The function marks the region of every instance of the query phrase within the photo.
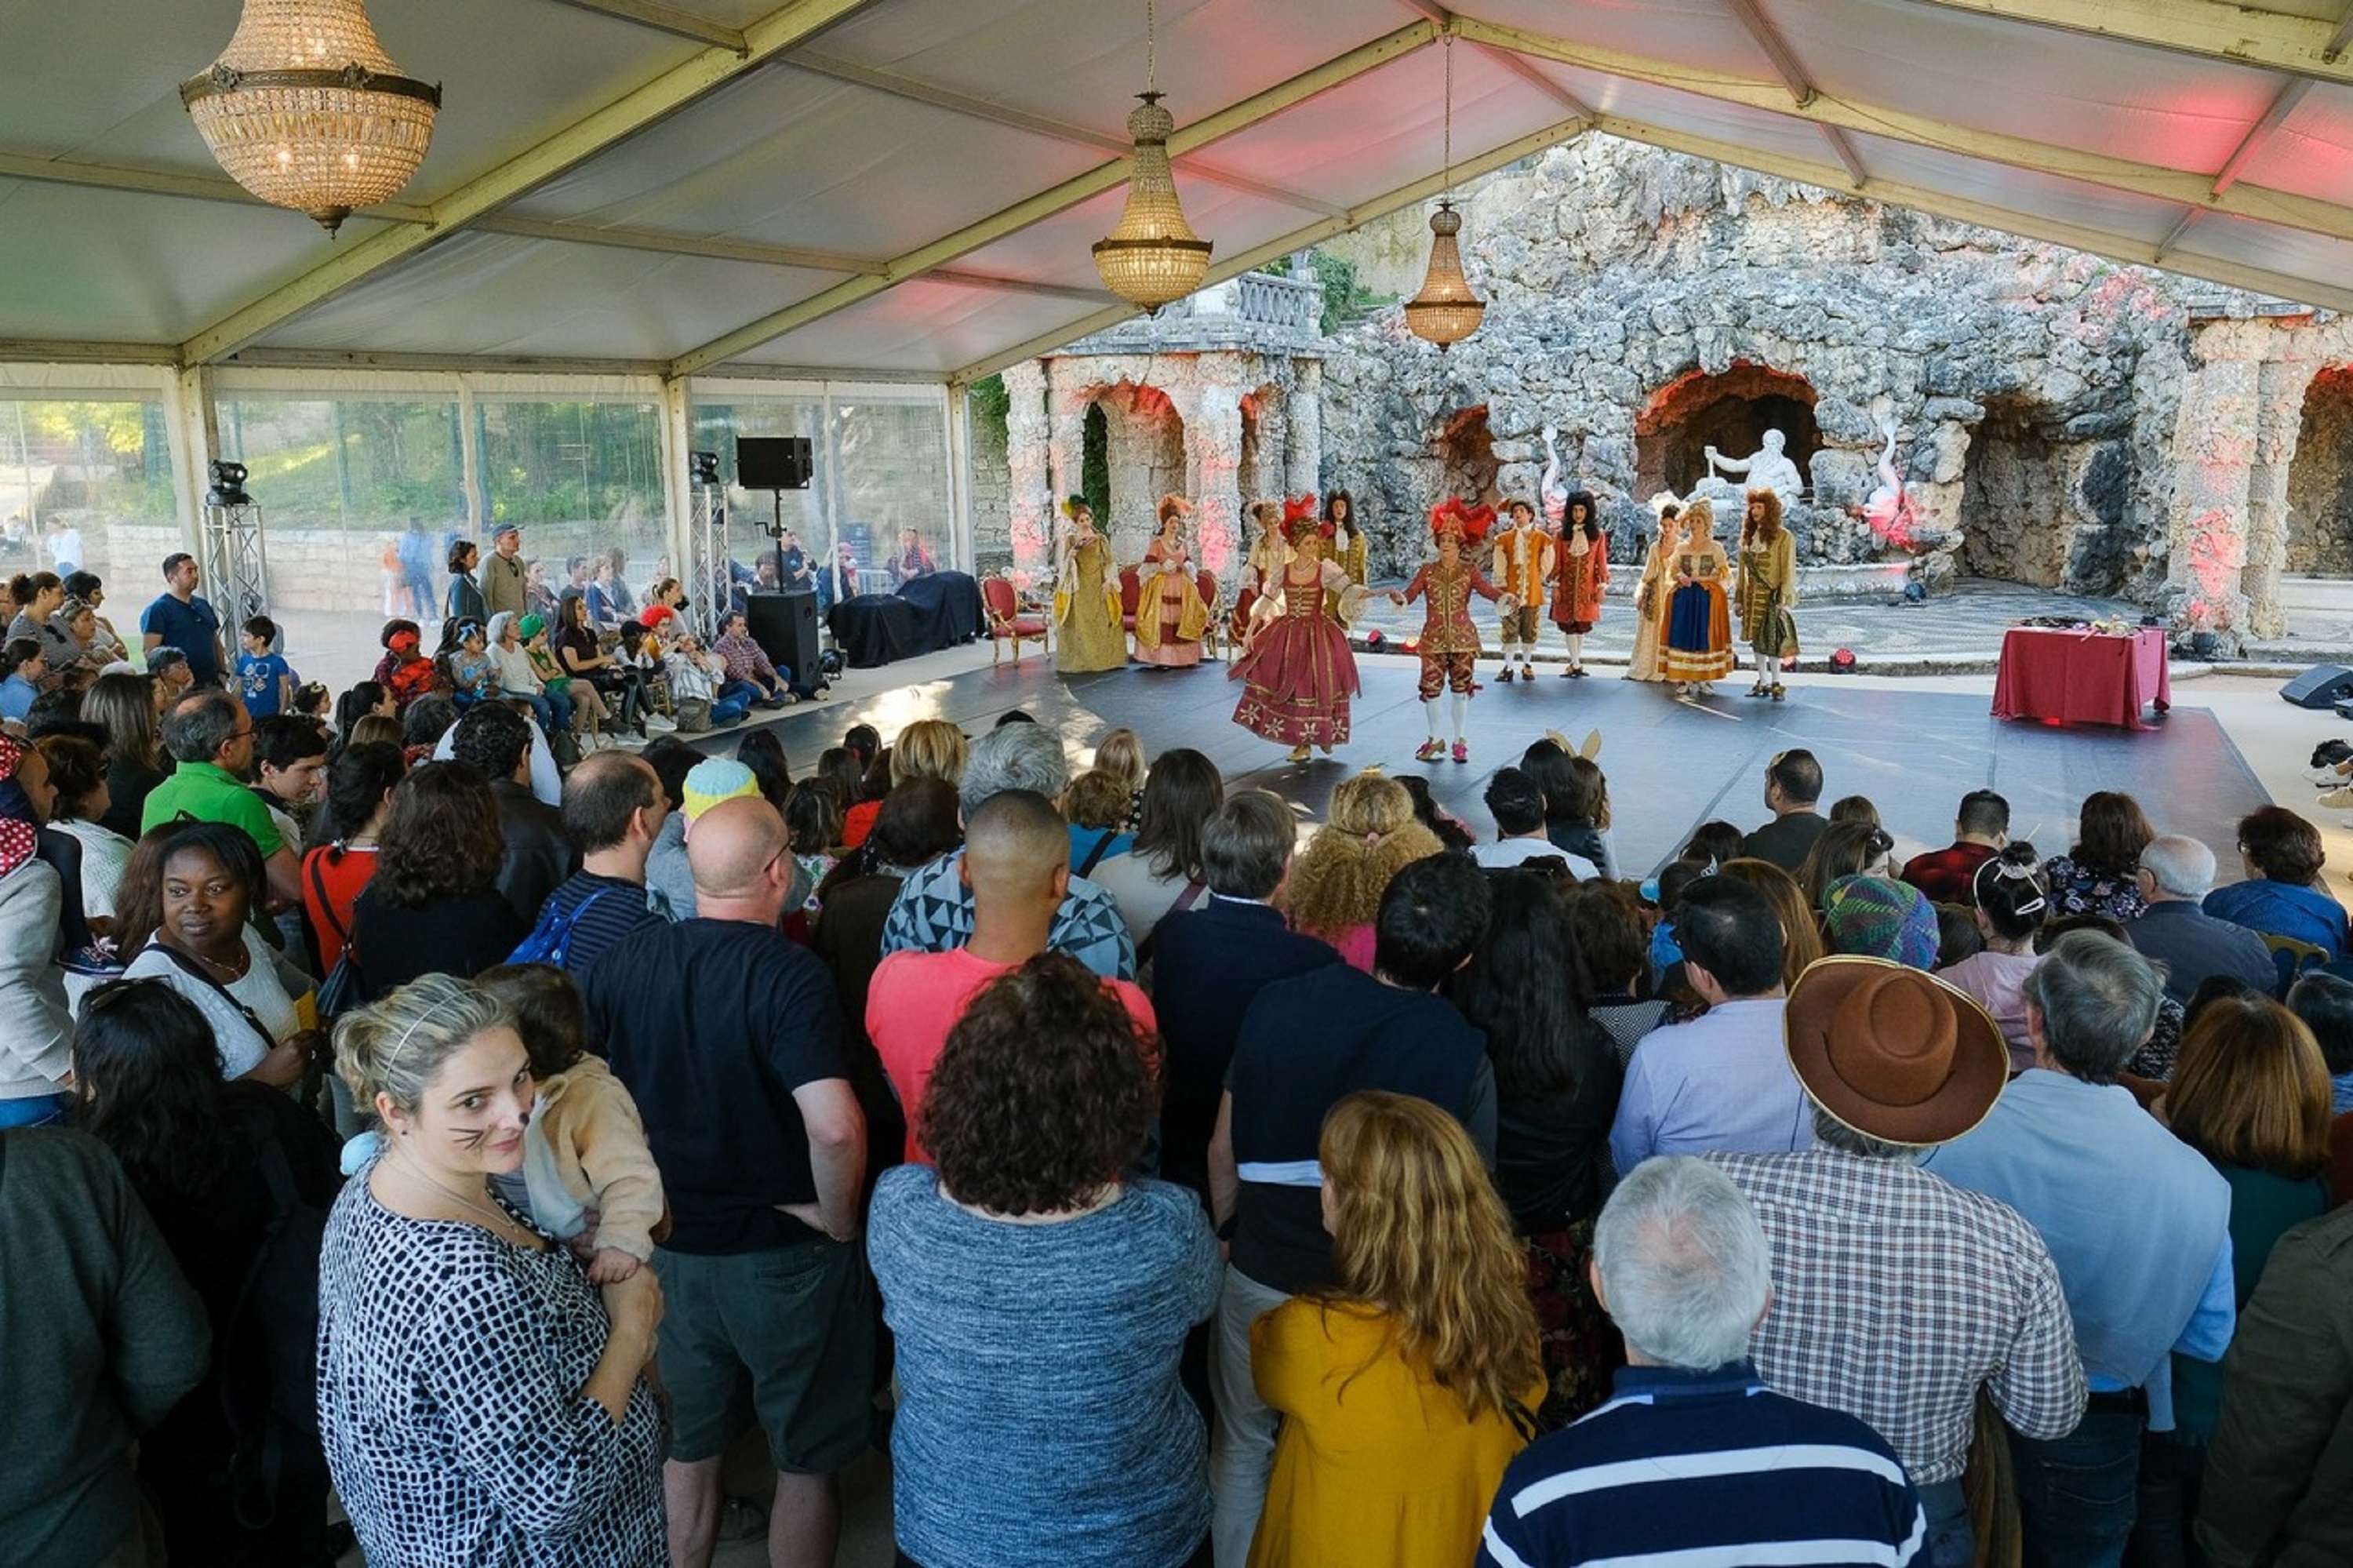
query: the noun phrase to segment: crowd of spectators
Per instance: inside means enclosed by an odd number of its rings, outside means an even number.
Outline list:
[[[608,563],[582,563],[545,666],[512,530],[451,552],[446,656],[396,621],[382,672],[314,718],[252,622],[241,674],[175,557],[144,673],[90,658],[96,584],[16,583],[26,699],[0,746],[0,1341],[25,1441],[0,1490],[0,1562],[329,1564],[354,1543],[380,1563],[708,1564],[719,1539],[763,1534],[773,1564],[834,1562],[847,1468],[885,1446],[903,1563],[1550,1568],[1633,1562],[2303,1565],[2353,1561],[2353,968],[2312,824],[2276,806],[2238,823],[2239,879],[2121,793],[2092,795],[2063,854],[2013,841],[2000,795],[1964,795],[1949,846],[1902,859],[1867,798],[1824,799],[1826,766],[1803,749],[1770,759],[1755,822],[1710,821],[1651,880],[1620,881],[1602,768],[1552,736],[1485,781],[1488,838],[1377,771],[1341,782],[1322,821],[1126,730],[1083,747],[1017,712],[978,735],[928,718],[792,762],[768,731],[717,756],[670,734],[616,748],[558,746],[566,676],[623,725],[744,694],[677,675],[676,583],[632,595]],[[788,677],[733,673],[777,704]]]

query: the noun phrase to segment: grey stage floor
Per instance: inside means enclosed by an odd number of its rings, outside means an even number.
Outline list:
[[[1957,800],[1969,789],[1993,787],[2011,800],[2014,836],[2031,839],[2048,855],[2066,848],[2082,798],[2102,789],[2135,794],[2161,831],[2186,833],[2227,851],[2239,817],[2270,799],[2211,713],[2179,705],[2146,732],[1995,722],[1984,697],[1841,684],[1835,677],[1807,677],[1780,705],[1745,698],[1746,681],[1725,682],[1713,701],[1676,703],[1662,685],[1630,683],[1605,672],[1575,683],[1544,670],[1534,683],[1486,684],[1470,706],[1470,764],[1415,762],[1424,726],[1410,660],[1361,658],[1364,693],[1354,705],[1354,739],[1332,758],[1293,767],[1274,747],[1229,722],[1239,688],[1217,662],[1187,671],[1125,670],[1060,678],[1034,652],[1023,661],[777,717],[775,721],[797,776],[852,723],[874,723],[886,739],[916,717],[947,717],[976,736],[1017,706],[1058,729],[1077,764],[1107,729],[1126,725],[1143,736],[1149,755],[1187,746],[1209,755],[1231,786],[1261,785],[1320,816],[1334,784],[1367,765],[1427,776],[1439,800],[1485,835],[1493,830],[1479,797],[1488,775],[1552,727],[1577,740],[1598,726],[1616,816],[1613,836],[1622,870],[1644,872],[1673,854],[1697,824],[1718,817],[1749,827],[1764,820],[1761,771],[1776,752],[1803,746],[1824,761],[1828,801],[1853,792],[1870,797],[1898,840],[1930,845],[1947,842]],[[732,750],[732,736],[704,738],[705,750]]]

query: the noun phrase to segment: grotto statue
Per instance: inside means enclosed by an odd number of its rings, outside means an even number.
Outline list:
[[[1739,498],[1741,490],[1770,490],[1778,496],[1786,509],[1801,503],[1806,482],[1797,464],[1786,455],[1786,436],[1777,429],[1764,431],[1762,450],[1744,459],[1724,457],[1714,446],[1704,449],[1710,477],[1703,482],[1694,493],[1713,495],[1719,484],[1729,498]],[[1716,477],[1718,471],[1736,476],[1746,476],[1746,486],[1736,486]]]

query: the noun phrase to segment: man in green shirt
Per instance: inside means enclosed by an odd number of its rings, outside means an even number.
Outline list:
[[[147,796],[142,814],[142,832],[180,819],[235,825],[252,838],[264,861],[271,911],[295,906],[301,897],[299,863],[292,845],[287,844],[263,803],[246,785],[254,756],[253,723],[237,697],[216,689],[193,692],[170,709],[161,728],[164,748],[176,763],[174,771]]]

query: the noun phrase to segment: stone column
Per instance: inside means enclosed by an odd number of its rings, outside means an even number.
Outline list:
[[[1208,379],[1178,394],[1177,406],[1184,421],[1187,488],[1194,500],[1198,555],[1201,564],[1215,574],[1230,597],[1239,571],[1240,556],[1237,545],[1243,533],[1242,504],[1238,484],[1241,458],[1241,387],[1231,382]]]
[[[2258,409],[2253,463],[2250,470],[2246,545],[2240,588],[2247,603],[2246,634],[2275,639],[2284,631],[2284,616],[2278,599],[2279,577],[2284,569],[2289,522],[2288,491],[2291,465],[2301,431],[2304,399],[2315,373],[2311,366],[2271,360],[2257,366]]]
[[[1294,362],[1294,378],[1289,399],[1287,468],[1287,490],[1294,494],[1322,492],[1321,362],[1304,359]]]
[[[2221,355],[2196,364],[2182,390],[2176,431],[2175,519],[2168,565],[2168,597],[2178,601],[2177,622],[2186,630],[2217,631],[2234,648],[2250,630],[2242,577],[2247,560],[2249,516],[2262,408],[2259,366],[2250,359]]]
[[[1092,387],[1071,385],[1077,378],[1065,360],[1048,361],[1047,410],[1051,488],[1045,538],[1045,570],[1052,570],[1052,544],[1056,529],[1063,524],[1060,506],[1067,497],[1082,493],[1084,428],[1087,412],[1092,402]]]
[[[1009,400],[1007,426],[1007,463],[1009,479],[1009,531],[1016,572],[1029,574],[1034,580],[1050,569],[1053,494],[1051,480],[1046,367],[1044,362],[1031,358],[1008,367],[1001,373]]]
[[[1287,462],[1289,412],[1282,390],[1261,387],[1256,400],[1255,439],[1250,463],[1257,484],[1264,495],[1288,494],[1289,475]]]

